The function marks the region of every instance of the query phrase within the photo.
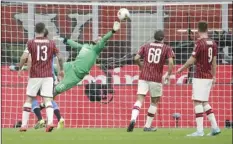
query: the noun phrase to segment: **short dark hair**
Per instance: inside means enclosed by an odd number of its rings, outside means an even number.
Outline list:
[[[45,29],[45,24],[43,23],[37,23],[35,27],[35,32],[38,33],[43,33]]]
[[[164,32],[162,30],[158,30],[156,31],[155,31],[154,35],[154,39],[157,41],[162,41],[163,40],[165,36],[164,37]]]
[[[208,25],[206,21],[199,21],[198,24],[198,32],[207,32],[208,30]]]
[[[49,33],[47,28],[45,28],[44,33],[44,37],[47,37]]]

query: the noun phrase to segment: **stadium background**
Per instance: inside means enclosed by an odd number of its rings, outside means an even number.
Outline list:
[[[135,99],[136,90],[136,86],[138,75],[137,67],[131,63],[120,68],[116,68],[112,71],[115,91],[114,101],[107,105],[103,105],[89,102],[83,91],[83,83],[87,83],[94,79],[101,83],[107,82],[104,74],[96,65],[91,71],[89,76],[85,77],[84,81],[78,86],[59,96],[57,100],[63,115],[66,120],[66,127],[125,127],[128,123],[130,116],[132,106]],[[9,70],[9,65],[17,63],[28,39],[27,23],[27,4],[10,4],[6,3],[1,6],[2,21],[1,58],[2,64],[1,68],[2,72],[2,127],[12,127],[21,117],[22,105],[25,98],[25,90],[27,82],[27,72],[25,72],[23,78],[19,78],[16,73]],[[221,19],[221,5],[215,5],[181,6],[164,6],[164,28],[166,35],[166,42],[173,46],[176,56],[176,69],[188,58],[193,48],[193,39],[197,38],[195,33],[189,35],[188,32],[177,32],[181,29],[194,29],[198,20],[207,20],[211,29],[217,30],[222,28]],[[45,23],[49,30],[51,38],[56,35],[62,36],[76,40],[80,42],[90,42],[92,39],[92,21],[91,16],[92,10],[92,6],[58,5],[35,5],[35,21],[41,21]],[[219,45],[217,84],[211,94],[211,101],[214,107],[216,116],[222,128],[227,120],[232,120],[232,88],[230,84],[232,76],[232,9],[232,3],[227,6],[229,11],[228,21],[229,31],[221,32],[210,32],[210,36],[215,38]],[[186,84],[188,71],[180,75],[172,77],[171,86],[165,86],[162,101],[159,107],[158,115],[154,122],[160,127],[175,127],[175,122],[171,115],[174,113],[181,113],[181,118],[178,124],[183,127],[193,127],[195,124],[193,120],[193,108],[191,100],[191,85]],[[139,37],[132,35],[133,24],[139,26],[144,24],[144,19],[136,22],[130,21],[123,23],[121,31],[116,33],[99,59],[105,59],[110,57],[119,58],[129,54],[134,54],[138,48],[143,43],[134,41],[134,39],[149,39],[142,37],[147,34],[143,34]],[[117,10],[121,7],[115,6],[98,6],[99,13],[98,18],[99,19],[98,26],[100,35],[104,34],[111,29],[113,21],[117,19],[116,16]],[[134,13],[141,13],[150,15],[154,15],[154,21],[148,26],[152,26],[156,20],[157,9],[153,6],[144,6],[140,7],[136,6],[131,6],[127,9]],[[144,123],[146,108],[149,104],[147,97],[147,102],[142,109],[137,126],[142,127]],[[59,43],[67,59],[73,55],[70,48]],[[33,119],[30,124],[35,122]],[[82,21],[80,25],[79,20]]]

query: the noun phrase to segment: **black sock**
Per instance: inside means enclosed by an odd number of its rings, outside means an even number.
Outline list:
[[[38,120],[38,121],[42,120],[42,117],[40,109],[41,110],[40,108],[36,108],[33,110]]]
[[[56,109],[55,108],[54,113],[57,118],[58,122],[59,122],[61,118],[60,111],[59,109]]]

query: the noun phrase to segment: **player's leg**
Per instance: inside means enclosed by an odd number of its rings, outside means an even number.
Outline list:
[[[32,110],[36,116],[38,120],[39,121],[35,124],[34,128],[37,129],[44,127],[45,123],[45,122],[42,118],[40,106],[37,100],[35,98],[32,102]]]
[[[132,112],[131,117],[130,123],[127,129],[127,132],[132,132],[134,128],[134,126],[136,122],[136,120],[139,114],[139,112],[145,97],[149,89],[149,86],[147,82],[143,80],[139,80],[138,83],[138,87],[137,96],[138,94],[137,100],[134,105],[133,108]]]
[[[38,120],[38,121],[42,120],[42,116],[40,111],[40,107],[38,102],[37,99],[33,99],[32,104],[32,113],[33,111],[36,116]]]
[[[52,77],[50,78],[43,78],[43,81],[41,89],[41,96],[43,97],[46,109],[47,121],[46,133],[47,132],[51,132],[53,129],[54,128],[53,123],[53,113],[54,111],[52,103],[53,97],[53,79]]]
[[[54,113],[58,121],[58,125],[57,128],[59,129],[64,127],[64,120],[61,116],[59,108],[56,102],[53,100],[52,103],[54,109]]]
[[[151,127],[151,126],[155,115],[157,111],[157,106],[161,96],[162,96],[162,84],[160,83],[153,82],[149,82],[149,88],[151,99],[151,104],[149,108],[148,109],[146,124],[145,123],[144,131],[155,131],[158,129]]]
[[[30,78],[28,81],[27,90],[26,95],[27,93],[27,98],[23,106],[22,120],[22,124],[20,130],[20,132],[26,131],[27,129],[27,124],[29,119],[30,111],[31,113],[32,103],[33,99],[36,97],[37,93],[38,92],[42,82],[42,80],[38,78]]]
[[[215,116],[209,103],[208,104],[210,92],[212,85],[212,80],[210,79],[206,79],[202,81],[204,82],[202,83],[205,83],[206,89],[205,87],[205,91],[202,92],[206,95],[205,96],[203,99],[204,103],[203,101],[204,112],[205,112],[207,116],[209,121],[210,121],[211,125],[211,129],[212,129],[210,133],[206,135],[211,136],[213,136],[221,133],[221,132],[217,124]]]
[[[206,135],[211,136],[213,136],[221,133],[221,132],[218,126],[214,113],[209,103],[208,102],[204,102],[203,105],[204,106],[204,110],[207,116],[209,121],[210,121],[211,125],[211,129],[212,129],[210,133]]]
[[[204,108],[203,107],[203,101],[205,101],[206,97],[205,88],[206,90],[205,86],[206,86],[203,81],[202,79],[193,78],[193,83],[192,87],[193,87],[192,93],[193,91],[192,99],[194,103],[195,118],[196,122],[197,131],[193,133],[186,135],[189,136],[204,136],[203,119]]]

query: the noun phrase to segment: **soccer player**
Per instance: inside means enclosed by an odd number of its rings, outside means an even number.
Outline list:
[[[97,40],[90,44],[81,44],[65,38],[57,38],[60,40],[69,45],[73,48],[76,48],[79,53],[76,58],[75,61],[70,62],[66,62],[64,69],[65,73],[64,79],[61,80],[57,86],[56,84],[55,91],[55,96],[75,86],[87,75],[94,64],[95,64],[96,60],[101,52],[104,48],[106,44],[107,41],[112,37],[114,33],[120,29],[120,23],[116,21],[115,20],[113,27],[113,29],[106,34],[103,38],[98,38]]]
[[[46,112],[48,123],[47,121],[47,125],[46,132],[50,132],[54,129],[53,122],[53,112],[52,101],[51,103],[53,96],[53,82],[52,63],[54,55],[58,57],[61,70],[63,70],[63,61],[59,54],[59,50],[57,49],[55,44],[54,41],[50,40],[49,39],[44,37],[45,28],[45,24],[43,23],[37,23],[35,27],[35,29],[36,37],[33,39],[28,41],[27,46],[27,48],[29,52],[28,54],[21,58],[19,68],[20,69],[22,68],[27,58],[31,60],[30,72],[30,76],[28,81],[27,90],[27,97],[26,101],[23,106],[22,123],[20,130],[22,132],[27,130],[27,124],[29,117],[31,111],[33,98],[34,100],[39,90],[42,97],[43,97],[46,108]],[[59,74],[62,75],[62,73]]]
[[[210,90],[213,84],[215,83],[216,79],[216,65],[217,49],[217,45],[212,39],[208,38],[208,26],[207,22],[201,20],[198,24],[198,33],[200,37],[197,41],[196,40],[194,51],[193,49],[192,55],[183,66],[179,69],[178,69],[177,73],[181,73],[184,70],[190,66],[195,63],[196,64],[196,68],[193,80],[192,88],[193,87],[192,91],[193,95],[192,94],[192,99],[194,102],[194,107],[196,118],[197,131],[191,134],[186,135],[188,136],[204,136],[203,125],[203,115],[204,111],[206,113],[208,118],[211,123],[212,131],[207,135],[211,136],[216,135],[220,133],[220,130],[217,124],[214,114],[210,105],[208,102],[209,100]]]
[[[45,123],[45,120],[42,118],[41,111],[45,106],[44,103],[40,104],[39,103],[37,99],[33,99],[32,104],[32,111],[36,116],[38,120],[38,121],[34,127],[36,129],[44,127]],[[52,103],[54,110],[54,114],[56,117],[58,121],[58,123],[57,128],[59,129],[64,127],[64,118],[61,117],[60,110],[57,103],[53,100]],[[23,70],[27,70],[30,71],[31,60],[29,56],[29,60],[27,57],[27,65],[23,67],[22,71]],[[24,51],[22,56],[20,57],[24,58],[24,57],[26,58],[29,52],[27,48]],[[44,34],[44,38],[45,36],[47,39],[48,33],[49,35],[47,28],[45,28]],[[53,74],[54,82],[56,82],[57,78],[54,72],[54,66],[53,69]],[[19,70],[19,68],[17,67],[12,67],[11,65],[10,69],[13,70]],[[57,58],[55,56],[54,58],[55,60],[57,65],[59,65],[59,62]],[[59,69],[56,71],[60,72],[60,67],[56,68]],[[40,95],[40,91],[39,91],[37,95]],[[19,74],[20,76],[21,71],[20,69]],[[53,66],[53,61],[52,64]]]
[[[168,61],[168,72],[165,78],[167,82],[169,78],[172,73],[174,52],[171,47],[163,43],[164,37],[164,32],[160,30],[159,30],[155,32],[154,37],[155,41],[151,43],[146,44],[141,47],[138,53],[134,58],[136,62],[140,69],[140,73],[139,77],[137,94],[138,96],[137,100],[134,105],[132,111],[131,120],[127,130],[127,132],[132,132],[141,107],[145,97],[149,90],[151,98],[151,104],[148,110],[147,118],[146,123],[144,127],[144,131],[156,131],[157,129],[151,127],[152,122],[157,110],[157,105],[162,95],[162,85],[163,67],[167,59]],[[143,58],[143,66],[141,63],[139,58]]]

